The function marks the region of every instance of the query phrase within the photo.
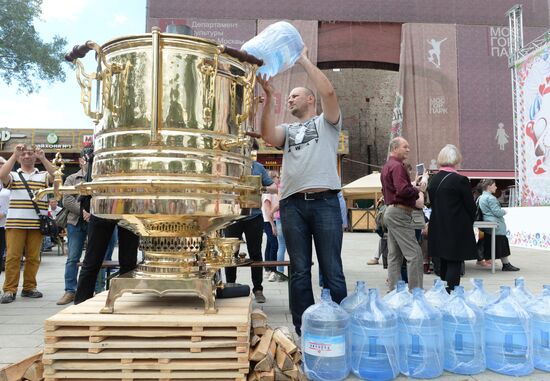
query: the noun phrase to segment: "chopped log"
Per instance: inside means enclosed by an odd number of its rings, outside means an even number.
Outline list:
[[[264,311],[263,311],[260,309],[254,309],[251,313],[251,319],[254,320],[265,320],[267,323],[267,316]]]
[[[261,337],[261,339],[259,343],[254,350],[251,356],[250,355],[250,360],[255,361],[259,361],[264,358],[267,354],[268,353],[271,342],[271,340],[273,336],[273,330],[269,329],[268,329],[265,334]]]
[[[251,347],[255,347],[259,342],[260,341],[260,337],[257,335],[253,335],[253,336],[250,341],[250,345]]]
[[[5,381],[20,380],[23,376],[26,370],[34,363],[42,358],[42,352],[31,356],[15,364],[10,365],[4,368],[0,369],[0,381]]]
[[[276,362],[278,367],[281,371],[285,371],[293,369],[295,365],[292,358],[285,352],[284,351],[281,346],[278,346],[276,352]]]
[[[292,353],[292,358],[294,363],[297,364],[302,360],[302,352],[299,350],[297,350],[293,355]]]
[[[293,379],[294,380],[298,379],[298,378],[301,373],[300,369],[295,363],[293,367],[293,368],[289,370],[283,372],[285,375]]]
[[[275,367],[275,381],[292,381],[293,379],[283,373],[279,368]]]
[[[282,348],[287,354],[291,355],[296,352],[297,348],[296,344],[283,333],[280,329],[276,329],[274,332],[273,336],[278,345],[282,347]]]
[[[254,371],[259,372],[264,372],[273,369],[274,361],[275,360],[269,356],[271,355],[266,355],[263,359],[256,363],[254,367]]]
[[[256,372],[251,371],[251,373],[250,371],[247,377],[247,381],[256,381],[258,380],[258,376]]]
[[[268,329],[267,327],[257,327],[253,328],[253,334],[256,335],[261,336],[265,334]]]
[[[44,366],[42,362],[38,361],[32,364],[25,372],[22,378],[23,380],[34,381],[39,381],[43,380],[44,376]]]
[[[259,309],[255,309],[251,314],[251,325],[253,329],[256,328],[266,328],[267,326],[267,316],[263,311]]]
[[[273,368],[271,371],[267,372],[260,372],[259,375],[259,381],[275,381],[275,372]]]
[[[273,338],[272,337],[268,351],[268,356],[269,356],[274,360],[275,360],[276,354],[277,344]]]

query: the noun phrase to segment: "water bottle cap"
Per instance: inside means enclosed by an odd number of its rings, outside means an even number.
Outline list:
[[[521,286],[523,286],[525,284],[525,280],[524,277],[519,277],[515,279],[515,285],[516,287]]]
[[[324,300],[332,301],[330,290],[331,289],[323,288],[322,291],[321,295],[321,299]]]
[[[478,278],[474,278],[472,281],[472,282],[474,286],[479,288],[483,287],[483,279]]]
[[[508,286],[506,286],[502,285],[501,287],[500,285],[500,290],[501,296],[508,295],[510,294],[511,288]]]
[[[398,280],[396,286],[397,292],[399,292],[406,288],[406,284],[407,285],[405,281],[401,280]]]
[[[379,292],[378,288],[369,288],[368,291],[369,296],[372,297],[378,298],[379,296]]]
[[[362,291],[364,292],[366,288],[366,284],[365,281],[357,281],[356,284],[356,290],[358,291]]]
[[[418,287],[417,287],[412,290],[412,293],[414,297],[418,297],[424,295],[424,290],[422,288]]]
[[[456,285],[454,289],[454,294],[461,297],[464,297],[464,287],[459,285]]]

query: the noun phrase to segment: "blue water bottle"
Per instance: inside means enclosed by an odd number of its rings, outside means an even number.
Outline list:
[[[348,313],[337,304],[332,301],[329,289],[323,289],[320,302],[311,306],[302,314],[302,341],[304,372],[310,380],[319,381],[337,381],[345,379],[350,373],[350,358],[349,349],[350,345],[349,324],[350,318]]]
[[[357,281],[355,291],[349,295],[340,302],[340,306],[350,314],[351,314],[354,309],[361,304],[367,301],[368,297],[366,286],[366,283],[363,281]]]
[[[528,306],[528,310],[531,315],[533,332],[534,367],[544,371],[550,371],[550,285],[544,285],[542,295],[536,299]]]
[[[287,22],[282,21],[270,25],[256,36],[242,45],[241,49],[263,60],[264,64],[258,69],[257,73],[261,75],[266,74],[269,78],[292,67],[300,56],[304,46],[301,36],[294,26]]]
[[[535,297],[526,287],[525,283],[525,279],[523,277],[519,277],[515,279],[515,287],[511,291],[511,295],[517,300],[519,304],[525,307],[529,304],[534,301]]]
[[[512,376],[522,376],[530,374],[534,369],[531,321],[529,314],[510,294],[510,287],[502,285],[499,300],[487,306],[484,312],[485,328],[485,345],[487,368],[495,372]]]
[[[459,374],[470,375],[481,373],[485,370],[485,361],[483,327],[483,311],[476,306],[467,302],[464,296],[464,288],[461,286],[455,286],[453,294],[448,302],[442,307],[443,323],[444,345],[444,369],[450,372]]]
[[[393,379],[399,374],[397,330],[397,314],[381,300],[378,289],[372,288],[368,292],[368,301],[358,306],[351,315],[351,368],[354,374],[363,379],[374,381],[388,381]]]
[[[470,291],[466,293],[466,298],[465,296],[466,301],[475,305],[480,309],[484,309],[488,304],[492,303],[498,299],[486,291],[483,285],[483,279],[477,278],[471,279],[473,287]]]
[[[424,296],[424,291],[420,288],[414,288],[411,301],[401,307],[398,316],[399,350],[399,360],[400,370],[404,375],[415,378],[434,378],[440,376],[443,372],[443,344],[442,321],[441,313],[427,302]]]
[[[398,312],[401,306],[407,303],[411,300],[412,296],[409,291],[407,284],[403,280],[399,280],[396,284],[396,288],[387,294],[383,297],[383,301],[391,308]]]
[[[425,293],[425,297],[428,302],[435,308],[440,309],[448,302],[450,297],[446,289],[447,285],[447,282],[440,279],[435,279],[433,287]]]

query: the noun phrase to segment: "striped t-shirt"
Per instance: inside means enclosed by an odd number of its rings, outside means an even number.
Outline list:
[[[32,192],[48,187],[48,173],[44,171],[39,171],[36,169],[30,175],[20,170],[11,172],[9,183],[7,187],[11,190],[9,207],[7,217],[6,228],[33,229],[39,229],[40,225],[36,211],[30,198],[29,194],[18,173],[21,172]],[[48,208],[47,195],[42,200],[38,201],[37,205],[40,210],[41,214],[47,214]]]

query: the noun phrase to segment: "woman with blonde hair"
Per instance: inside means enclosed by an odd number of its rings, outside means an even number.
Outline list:
[[[428,251],[430,257],[436,257],[440,259],[440,278],[447,282],[449,293],[456,286],[460,284],[461,267],[464,260],[477,259],[476,243],[473,228],[476,207],[472,196],[470,183],[468,178],[459,174],[456,169],[462,161],[462,156],[456,146],[448,144],[440,152],[437,159],[439,172],[432,177],[428,187],[428,191],[432,209],[429,222]]]
[[[498,224],[495,234],[495,257],[501,259],[502,265],[502,271],[519,271],[520,269],[514,266],[509,262],[510,250],[508,239],[506,235],[507,228],[504,219],[506,212],[501,206],[499,202],[493,194],[498,190],[494,179],[484,179],[478,184],[483,193],[478,200],[479,206],[482,213],[484,221],[488,221],[497,222]],[[491,240],[489,234],[485,234],[484,245],[484,253],[491,253]],[[485,256],[486,262],[488,258]]]

